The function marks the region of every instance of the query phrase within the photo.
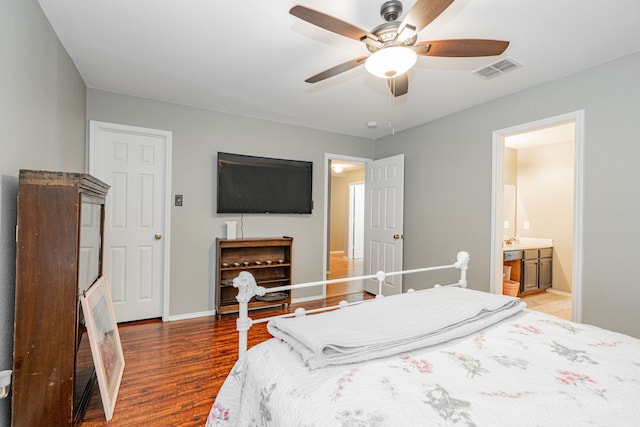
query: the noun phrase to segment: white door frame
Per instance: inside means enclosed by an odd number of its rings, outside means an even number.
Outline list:
[[[358,214],[361,214],[361,219],[364,220],[364,206],[357,206],[355,202],[356,200],[356,189],[360,188],[364,191],[365,184],[363,180],[362,182],[353,182],[349,184],[349,218],[348,241],[346,258],[351,259],[355,259],[355,248],[356,250],[355,237],[356,233],[355,220],[358,216]],[[364,246],[364,240],[360,243]]]
[[[325,153],[324,166],[324,207],[323,230],[324,239],[323,244],[322,275],[323,281],[327,273],[327,265],[328,259],[327,257],[330,231],[328,227],[330,214],[330,195],[329,188],[331,176],[330,169],[330,164],[331,160],[342,160],[352,162],[366,163],[372,161],[372,159],[342,155],[338,154]],[[326,285],[323,285],[322,295],[317,298],[326,298]]]
[[[164,258],[163,261],[163,300],[162,321],[169,321],[170,270],[171,203],[172,139],[172,132],[168,131],[146,128],[112,123],[90,120],[89,127],[89,137],[87,141],[87,158],[86,160],[88,173],[93,174],[97,169],[99,164],[99,150],[93,145],[98,140],[97,135],[102,130],[126,132],[157,136],[164,138],[166,142],[165,151],[166,164],[165,175],[165,207],[164,211],[165,223],[164,225],[165,229],[161,232],[162,236]]]
[[[584,109],[565,114],[494,131],[493,135],[492,208],[491,245],[490,292],[502,294],[503,252],[502,248],[503,230],[503,205],[504,163],[505,137],[515,134],[569,122],[575,122],[574,197],[574,222],[572,266],[572,315],[573,321],[581,322],[582,318],[582,275],[583,253],[583,169],[584,137]]]

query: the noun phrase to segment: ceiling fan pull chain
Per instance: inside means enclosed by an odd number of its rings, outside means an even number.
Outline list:
[[[396,80],[391,78],[390,85],[391,91],[387,94],[389,101],[388,105],[389,113],[388,126],[391,131],[391,135],[394,136],[395,134],[395,128],[393,124],[393,117],[395,102],[395,96],[393,95],[395,92],[395,88]]]

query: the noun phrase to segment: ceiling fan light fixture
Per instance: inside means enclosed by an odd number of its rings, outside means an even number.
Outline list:
[[[379,78],[393,78],[403,74],[413,67],[417,61],[417,55],[414,50],[403,46],[390,46],[379,50],[370,55],[365,62],[365,69],[370,73]]]

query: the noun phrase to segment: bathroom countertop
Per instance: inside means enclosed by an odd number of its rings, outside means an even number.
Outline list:
[[[503,243],[503,251],[532,249],[552,247],[553,245],[553,239],[530,238],[526,238],[522,237],[519,239],[519,243],[515,243],[508,245]]]

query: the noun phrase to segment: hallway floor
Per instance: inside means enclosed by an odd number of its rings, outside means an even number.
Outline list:
[[[343,252],[330,252],[330,273],[326,275],[326,280],[330,280],[340,278],[361,276],[364,275],[363,259],[351,259],[345,258]],[[353,281],[355,282],[338,283],[327,286],[326,295],[328,297],[363,292],[363,286],[362,281]]]

